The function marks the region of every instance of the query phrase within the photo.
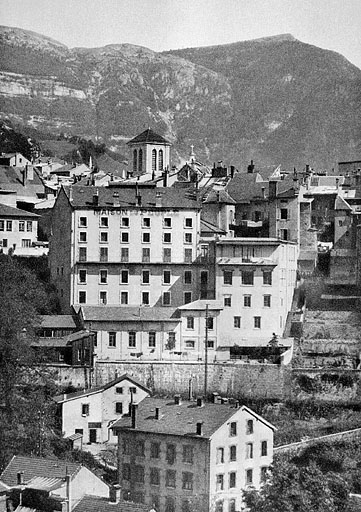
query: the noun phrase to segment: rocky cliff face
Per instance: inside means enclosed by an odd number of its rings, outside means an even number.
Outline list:
[[[242,168],[251,157],[260,164],[279,163],[285,166],[302,166],[306,163],[316,166],[331,167],[339,160],[359,158],[361,151],[361,72],[339,55],[304,44],[289,36],[285,36],[228,45],[157,53],[145,48],[126,44],[91,49],[77,48],[71,49],[46,37],[19,29],[0,27],[0,115],[47,131],[71,133],[87,137],[99,136],[112,146],[123,145],[125,141],[150,126],[173,142],[176,151],[187,157],[190,144],[194,144],[198,156],[209,162],[220,159]]]

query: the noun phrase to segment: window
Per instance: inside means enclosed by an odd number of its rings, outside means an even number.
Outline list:
[[[121,242],[124,243],[129,243],[129,233],[128,231],[124,231],[122,232],[121,233]]]
[[[208,317],[207,320],[207,326],[208,330],[213,330],[214,328],[214,317]]]
[[[108,278],[108,271],[106,270],[100,270],[99,279],[101,284],[107,284]]]
[[[123,454],[126,455],[130,455],[130,445],[128,439],[124,438],[126,439],[123,439]]]
[[[2,247],[8,247],[8,241],[7,239],[3,239],[2,242]]]
[[[239,328],[237,329],[241,328],[241,317],[239,316],[235,316],[234,319],[234,328]]]
[[[175,512],[175,501],[173,497],[166,497],[165,508],[165,512]]]
[[[123,403],[121,402],[116,402],[115,405],[115,412],[118,414],[122,414],[123,412]]]
[[[288,218],[288,209],[286,208],[281,208],[280,211],[280,218],[283,220],[287,220]]]
[[[171,249],[169,248],[163,248],[163,262],[166,263],[170,263],[171,261]]]
[[[121,250],[121,262],[129,262],[129,248],[125,247],[127,248],[122,247]]]
[[[115,390],[117,394],[123,394],[123,387],[116,387],[116,388]]]
[[[147,290],[147,292],[142,292],[142,305],[149,305],[150,301],[150,294]]]
[[[224,307],[231,307],[232,305],[232,296],[230,295],[225,295],[224,298]]]
[[[171,282],[171,272],[168,270],[164,270],[163,273],[163,284],[170,284]]]
[[[195,341],[193,340],[185,340],[185,347],[188,349],[194,349],[195,347]]]
[[[107,292],[105,291],[100,291],[99,294],[99,300],[100,304],[106,305],[107,303]]]
[[[150,468],[150,484],[153,485],[159,485],[160,483],[160,472],[158,468]]]
[[[148,270],[143,270],[142,273],[142,284],[149,284],[150,282],[150,271]]]
[[[236,461],[237,459],[237,447],[235,445],[231,445],[229,451],[229,458],[231,462]]]
[[[245,285],[253,285],[254,283],[254,272],[252,271],[242,271],[242,284]]]
[[[129,464],[123,464],[122,467],[122,479],[126,481],[130,481],[131,477],[131,469]]]
[[[132,331],[131,330],[128,334],[128,347],[133,348],[137,347],[136,346],[136,332]]]
[[[145,262],[149,263],[150,261],[150,248],[142,248],[142,262],[145,263]]]
[[[26,225],[27,229],[27,232],[32,232],[32,221],[27,221]]]
[[[79,220],[79,226],[82,227],[87,227],[87,217],[80,217]]]
[[[122,217],[121,220],[121,227],[125,228],[129,228],[129,218],[127,217]]]
[[[151,495],[151,498],[150,503],[153,509],[154,508],[157,512],[159,509],[159,496],[157,495]]]
[[[100,247],[100,262],[107,262],[108,260],[108,248],[106,247]]]
[[[79,232],[79,242],[87,242],[87,232],[83,231]]]
[[[167,444],[166,451],[166,459],[169,465],[170,464],[174,464],[174,463],[176,460],[176,446],[173,444]]]
[[[84,429],[77,429],[76,427],[75,432],[75,433],[82,434],[84,434]]]
[[[143,217],[142,222],[142,226],[145,228],[150,228],[151,224],[151,219],[148,217]]]
[[[189,500],[182,500],[181,508],[181,512],[192,512],[193,508],[192,506],[191,508],[191,504]]]
[[[0,231],[4,231],[5,229],[5,222],[4,220],[0,220]],[[24,231],[24,230],[25,229],[21,230]],[[25,227],[25,224],[24,225]]]
[[[192,329],[193,331],[194,327],[194,317],[188,317],[186,318],[187,324],[187,329]]]
[[[143,153],[142,149],[139,149],[138,160],[138,171],[141,175],[142,172],[143,162]]]
[[[116,332],[108,332],[108,346],[111,347],[116,347]]]
[[[340,228],[343,224],[343,221],[341,220],[340,221],[339,219],[338,224]],[[19,225],[19,229],[20,231],[20,227]]]
[[[263,271],[263,285],[272,285],[272,271]]]
[[[268,454],[268,448],[267,441],[262,441],[261,444],[261,456],[267,456]]]
[[[161,171],[163,170],[163,151],[161,148],[158,153],[159,160],[158,161],[158,170]]]
[[[128,303],[128,292],[126,291],[121,291],[120,297],[120,301],[121,305],[127,305]]]
[[[193,455],[194,449],[193,451],[193,446],[189,445],[184,445],[183,448],[183,462],[186,463],[193,464]]]
[[[165,228],[171,228],[172,226],[172,219],[170,218],[164,218],[163,224]]]
[[[269,307],[267,308],[271,307],[271,295],[264,295],[264,307]]]
[[[137,149],[134,149],[133,152],[133,172],[136,172],[137,171],[138,163],[137,158],[138,156]]]
[[[86,262],[87,260],[87,248],[85,247],[79,247],[79,261],[82,262]]]
[[[160,458],[160,443],[156,442],[151,442],[150,448],[151,458],[158,459]]]
[[[226,270],[224,271],[223,272],[223,284],[226,285],[232,285],[232,279],[233,275],[232,271],[228,271]]]
[[[156,171],[157,169],[157,153],[156,149],[153,149],[152,152],[152,171]]]
[[[224,448],[222,447],[218,447],[216,453],[216,463],[219,464],[224,463]]]
[[[235,488],[236,486],[236,472],[230,472],[229,475],[229,488]]]
[[[100,226],[103,228],[108,228],[108,217],[100,217]]]
[[[192,233],[185,233],[185,243],[190,244],[192,243]]]
[[[174,348],[175,347],[176,339],[176,333],[174,332],[168,332],[168,341],[167,346],[166,348],[170,350]]]
[[[251,307],[251,301],[252,303],[251,296],[251,295],[244,295],[244,307]]]
[[[22,239],[22,243],[21,246],[24,247],[31,247],[31,239]]]
[[[253,457],[253,443],[247,443],[246,446],[246,459],[252,459]]]
[[[281,229],[280,232],[280,238],[283,240],[288,240],[288,230],[286,229]]]
[[[234,499],[230,499],[229,501],[228,508],[228,512],[236,512],[236,500]]]
[[[130,394],[134,394],[133,395],[137,393],[137,388],[135,387],[129,387],[129,390],[128,390]]]
[[[90,410],[89,404],[82,404],[81,407],[81,412],[83,416],[88,416],[89,414],[89,408]]]
[[[247,471],[246,469],[246,484],[248,485],[252,485],[253,481],[253,471],[252,469],[248,469]]]
[[[261,328],[261,317],[259,316],[255,316],[254,319],[254,328],[259,329]]]
[[[185,271],[184,272],[184,284],[192,284],[192,271],[187,270]]]
[[[19,230],[20,232],[24,232],[25,230],[25,221],[19,221]],[[4,221],[0,221],[2,228],[0,226],[0,231],[4,231],[3,225],[4,227]]]
[[[182,475],[182,489],[189,490],[193,490],[193,473],[189,472],[183,472]]]
[[[216,476],[216,490],[219,491],[224,490],[224,476],[223,474],[219,474],[217,475]]]
[[[185,227],[188,228],[192,228],[193,224],[192,220],[194,219],[190,218],[185,218]]]
[[[86,291],[79,291],[79,303],[81,304],[85,304],[86,302]]]
[[[83,283],[82,284],[86,283],[87,279],[87,271],[84,269],[79,269],[78,274],[78,279],[79,283]]]
[[[230,436],[232,437],[237,436],[237,423],[235,422],[231,422],[230,425]]]
[[[166,487],[176,488],[176,471],[174,470],[166,470]]]
[[[218,500],[216,501],[215,512],[222,512],[224,511],[223,506],[223,500]]]
[[[12,222],[13,221],[10,220],[6,221],[6,231],[10,231],[11,233],[12,229]]]
[[[148,232],[144,232],[142,235],[142,239],[143,243],[150,243],[150,233]]]
[[[100,243],[108,243],[108,232],[100,232]]]
[[[192,249],[184,249],[184,262],[187,263],[192,263]]]
[[[166,232],[166,233],[163,234],[163,242],[166,243],[171,243],[171,233]]]
[[[171,304],[171,296],[170,292],[164,292],[163,295],[162,300],[163,306],[170,306]]]
[[[135,482],[142,483],[144,483],[144,467],[139,465],[135,465],[134,468],[134,478]]]
[[[129,274],[128,270],[121,270],[120,276],[121,278],[121,283],[124,284],[128,284],[129,280]]]
[[[254,420],[250,419],[248,421],[247,419],[246,434],[248,435],[253,434],[254,429],[253,428],[253,421]]]
[[[137,442],[135,445],[135,455],[137,456],[144,457],[144,451],[145,445],[143,440],[137,440]]]
[[[184,292],[184,304],[186,304],[192,302],[192,292]]]
[[[260,482],[263,483],[267,480],[267,477],[268,467],[261,467],[260,470]]]

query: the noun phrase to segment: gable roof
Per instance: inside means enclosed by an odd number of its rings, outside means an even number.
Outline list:
[[[81,306],[82,314],[84,321],[117,321],[128,322],[133,321],[137,322],[142,321],[179,321],[179,315],[176,308],[166,307],[145,307],[109,306],[105,307],[101,306]]]
[[[130,381],[131,383],[147,392],[147,393],[151,393],[151,391],[139,381],[128,374],[126,373],[116,378],[103,385],[87,389],[88,390],[79,391],[72,393],[53,396],[53,400],[58,403],[62,403],[66,402],[82,397],[102,392],[126,380]]]
[[[203,219],[201,219],[200,224],[200,229],[201,233],[224,234],[226,234],[226,231]]]
[[[209,438],[229,419],[241,409],[246,411],[261,421],[272,430],[276,428],[263,418],[244,406],[237,408],[228,404],[212,403],[206,403],[202,406],[197,406],[197,402],[185,401],[178,405],[172,400],[147,397],[141,402],[137,406],[135,431],[147,432],[180,436],[196,436],[196,424],[203,421],[202,432],[202,438]],[[122,417],[112,425],[113,430],[131,428],[131,417]],[[155,416],[156,408],[159,408],[159,420]]]
[[[95,496],[87,495],[80,500],[72,510],[72,512],[150,512],[151,507],[144,504],[127,501],[128,502],[122,501],[118,503],[113,503],[107,498]]]
[[[77,325],[74,316],[70,315],[43,315],[41,321],[41,328],[63,328],[76,329]]]
[[[6,485],[11,486],[17,485],[17,476],[18,472],[23,472],[24,476],[24,482],[26,483],[37,477],[54,478],[59,479],[59,485],[64,479],[67,472],[73,478],[82,467],[81,464],[63,460],[21,456],[14,455],[13,457],[0,476],[0,481]]]
[[[227,192],[227,191],[223,189],[219,190],[216,190],[212,189],[209,194],[205,197],[204,203],[216,203],[231,204],[235,204],[236,202]]]
[[[261,174],[256,173],[236,173],[226,186],[226,190],[230,196],[234,199],[236,203],[245,203],[249,204],[252,198],[257,197],[263,198],[263,193],[262,188],[264,188],[264,195],[267,196],[268,194],[268,182],[262,180]]]
[[[2,204],[0,204],[0,216],[3,217],[25,218],[29,218],[35,220],[39,219],[39,215],[20,209],[12,207]]]
[[[149,128],[126,143],[130,145],[132,144],[143,143],[153,143],[157,144],[170,145],[170,142],[165,139],[161,136],[152,130],[152,129]]]

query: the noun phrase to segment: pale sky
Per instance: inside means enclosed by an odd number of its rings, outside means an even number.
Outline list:
[[[129,43],[146,47],[155,51],[201,46],[217,45],[286,33],[290,33],[299,40],[322,48],[337,51],[361,69],[361,0],[0,0],[0,25],[19,27],[37,32],[50,37],[70,47],[97,47],[109,44]]]

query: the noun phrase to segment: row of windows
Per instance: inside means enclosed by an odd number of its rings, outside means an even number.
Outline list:
[[[176,462],[177,456],[177,447],[178,449],[178,456],[181,456],[182,463],[193,464],[194,458],[194,446],[185,444],[180,446],[171,443],[167,443],[163,445],[159,442],[150,442],[150,459],[161,459],[163,453],[168,464],[172,465]],[[127,439],[123,439],[123,455],[134,455],[140,457],[145,457],[146,444],[144,440],[138,439],[134,445],[130,444]]]
[[[100,243],[109,243],[109,233],[106,231],[101,231],[99,238]],[[122,243],[130,243],[130,233],[127,231],[122,231],[120,237]],[[172,233],[168,232],[164,232],[162,237],[163,243],[172,243]],[[143,232],[141,238],[143,243],[151,243],[151,232]],[[87,231],[79,231],[79,243],[87,243]],[[189,244],[193,243],[193,233],[184,233],[184,243]]]
[[[186,320],[186,325],[187,329],[192,330],[194,330],[194,322],[195,318],[193,317],[187,317]],[[208,330],[213,330],[214,328],[214,317],[208,317],[206,323]]]
[[[32,243],[32,240],[30,239],[21,239],[21,247],[31,247]],[[3,239],[0,240],[0,247],[7,248],[8,246],[8,239],[3,238]],[[14,249],[16,245],[17,244],[13,244]]]
[[[161,297],[163,306],[171,306],[172,302],[171,297],[171,292],[166,291],[163,292]],[[150,305],[150,291],[142,291],[140,299],[140,304],[146,306]],[[120,291],[120,305],[129,305],[129,291]],[[104,290],[99,292],[99,304],[104,305],[108,304],[108,292]],[[87,304],[87,293],[84,289],[78,292],[78,304]],[[192,302],[192,292],[183,292],[183,298],[184,304]]]
[[[104,269],[100,269],[98,275],[100,284],[108,284],[108,270]],[[183,284],[193,284],[193,272],[190,270],[185,270],[183,274]],[[87,284],[87,269],[79,269],[78,274],[78,280],[79,284]],[[146,285],[150,284],[151,270],[142,270],[141,279],[141,283]],[[172,274],[170,270],[163,270],[162,283],[166,285],[172,284],[171,283]],[[129,270],[120,270],[120,284],[129,284]],[[208,282],[208,272],[202,272],[201,278],[204,282]]]
[[[137,465],[132,466],[129,464],[123,464],[122,478],[126,481],[132,481],[138,483],[145,483],[145,472],[143,466]],[[177,479],[180,475],[174,470],[169,469],[164,471],[164,485],[169,488],[175,488],[177,487]],[[193,473],[183,471],[181,474],[181,482],[178,483],[178,487],[180,485],[183,490],[193,490],[194,479],[193,478]],[[158,468],[150,468],[149,483],[152,485],[160,486],[161,484],[162,471]]]
[[[18,228],[19,232],[25,232],[25,230],[28,232],[32,232],[33,228],[33,224],[32,221],[18,221]],[[9,232],[13,231],[13,228],[15,224],[15,221],[9,220],[0,220],[0,231],[9,231]]]
[[[247,308],[251,308],[252,306],[252,295],[243,295],[243,306]],[[267,294],[266,294],[264,295],[263,296],[263,307],[270,308],[271,306],[271,295]],[[224,307],[232,307],[232,295],[224,295]]]
[[[128,348],[135,348],[137,343],[137,331],[128,331]],[[108,332],[108,346],[114,349],[117,345],[117,332]],[[148,331],[148,346],[153,349],[156,345],[157,337],[155,331]],[[176,333],[169,331],[168,334],[168,346],[174,346],[176,339]],[[129,388],[132,389],[134,388]]]
[[[99,262],[109,262],[109,252],[108,247],[100,247],[99,258]],[[172,259],[172,248],[163,248],[163,263],[171,263]],[[150,263],[151,255],[150,248],[142,248],[142,252],[141,261],[144,263]],[[120,251],[120,261],[126,263],[124,262],[129,262],[129,247],[122,247]],[[80,262],[87,262],[87,247],[79,247],[78,260]],[[193,257],[193,253],[192,249],[184,249],[184,263],[192,263]]]
[[[89,416],[90,412],[90,404],[86,403],[82,403],[84,404],[81,404],[81,412],[82,416]],[[123,413],[123,403],[121,402],[115,402],[115,412],[121,414]],[[129,387],[128,389],[128,393],[132,395],[136,394],[138,388],[134,387]],[[116,391],[117,394],[122,394],[123,392],[123,388],[117,388]]]
[[[242,270],[241,273],[241,285],[254,285],[254,270]],[[233,285],[233,270],[223,270],[223,285]],[[263,270],[263,285],[272,285],[272,271]]]
[[[216,474],[216,491],[221,491],[225,490],[225,474]],[[235,488],[237,485],[237,477],[236,472],[228,472],[228,488]],[[253,485],[253,469],[246,469],[245,473],[245,477],[246,485]],[[268,465],[260,468],[260,482],[264,482],[266,479],[268,469]],[[216,507],[217,512],[223,510],[223,502],[222,504],[222,508]]]
[[[216,464],[221,464],[225,463],[225,447],[217,447]],[[229,462],[237,461],[237,446],[232,444],[229,448],[228,458]],[[252,459],[254,455],[254,443],[246,443],[246,454],[245,459]],[[262,457],[268,455],[268,445],[267,441],[262,441],[260,447],[260,456]]]
[[[109,228],[109,217],[99,217],[99,224],[100,228]],[[130,228],[130,217],[121,217],[120,222],[120,226],[123,228]],[[142,222],[141,224],[143,228],[151,228],[151,217],[142,217]],[[162,223],[164,228],[172,228],[172,217],[164,217]],[[79,217],[79,221],[78,226],[85,229],[88,225],[88,221],[87,217]],[[193,218],[184,218],[184,228],[193,228]]]

